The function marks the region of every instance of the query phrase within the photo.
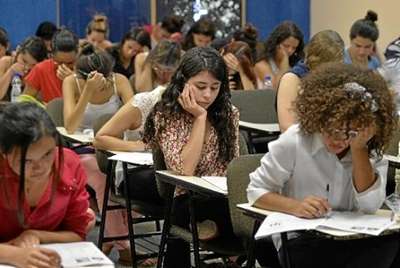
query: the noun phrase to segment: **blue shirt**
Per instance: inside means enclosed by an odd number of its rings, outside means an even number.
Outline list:
[[[368,59],[368,69],[374,70],[381,66],[379,59],[377,57],[373,56],[369,56]],[[352,61],[348,50],[347,48],[344,52],[344,63],[347,64],[352,64]]]

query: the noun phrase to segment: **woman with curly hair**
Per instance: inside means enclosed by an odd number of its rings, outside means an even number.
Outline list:
[[[353,66],[337,63],[327,65],[305,78],[295,104],[299,124],[293,125],[275,141],[270,143],[268,153],[262,158],[260,167],[250,174],[251,181],[247,190],[248,201],[254,206],[310,219],[323,217],[331,210],[358,211],[372,214],[381,207],[385,198],[386,177],[388,165],[387,161],[382,159],[383,150],[388,143],[396,126],[397,121],[393,99],[383,79],[373,72]],[[323,238],[312,238],[306,234],[290,233],[288,247],[294,246],[289,261],[299,267],[390,267],[398,248],[397,240],[391,236],[367,238],[360,240],[339,241]],[[278,240],[273,237],[274,243]]]
[[[260,60],[256,63],[255,68],[258,78],[263,82],[267,75],[272,80],[273,88],[275,88],[281,76],[297,63],[304,56],[303,49],[304,45],[303,34],[299,28],[294,22],[289,21],[285,21],[278,25],[270,34],[265,43],[264,54]]]
[[[295,115],[293,107],[293,103],[296,98],[299,91],[299,87],[301,80],[310,72],[321,66],[321,64],[329,62],[343,62],[344,42],[338,33],[332,30],[326,30],[319,32],[312,37],[305,49],[305,61],[300,61],[288,72],[281,77],[277,90],[277,107],[278,119],[281,132],[283,132],[296,121]]]
[[[231,104],[229,91],[227,69],[223,59],[215,49],[197,47],[188,51],[184,56],[161,100],[155,107],[147,119],[145,127],[144,142],[149,144],[153,148],[159,148],[164,155],[167,168],[183,175],[208,176],[225,176],[228,163],[239,154],[238,136],[239,113]],[[208,198],[199,198],[196,202],[196,218],[215,230],[210,234],[202,233],[201,223],[199,235],[200,239],[210,239],[215,237],[219,231],[220,236],[231,234],[232,231],[227,200]],[[190,251],[189,244],[179,239],[170,239],[168,243],[166,261],[167,267],[190,267]],[[189,223],[188,203],[189,198],[184,189],[176,189],[175,196],[172,223],[188,229]]]

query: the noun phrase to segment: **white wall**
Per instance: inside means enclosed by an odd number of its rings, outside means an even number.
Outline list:
[[[369,9],[375,11],[378,15],[378,19],[377,24],[380,32],[380,36],[377,42],[379,50],[383,53],[388,44],[400,35],[400,0],[311,0],[310,3],[310,32],[311,36],[321,30],[330,29],[337,31],[342,37],[346,44],[349,45],[349,33],[352,23],[356,20],[364,17]]]

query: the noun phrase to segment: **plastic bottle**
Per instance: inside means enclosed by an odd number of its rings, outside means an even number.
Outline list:
[[[16,102],[17,100],[17,99],[22,92],[22,82],[21,77],[19,74],[15,74],[12,79],[11,84],[11,102]]]
[[[263,85],[263,89],[268,89],[266,90],[273,89],[272,81],[272,77],[268,75],[267,74],[264,78]]]

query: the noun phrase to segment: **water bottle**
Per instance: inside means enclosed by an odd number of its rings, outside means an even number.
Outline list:
[[[268,75],[267,74],[264,78],[263,85],[263,89],[273,89],[272,81],[272,77]]]
[[[19,74],[15,74],[12,79],[11,84],[11,102],[16,102],[17,100],[17,99],[22,92],[22,82],[21,77]]]

